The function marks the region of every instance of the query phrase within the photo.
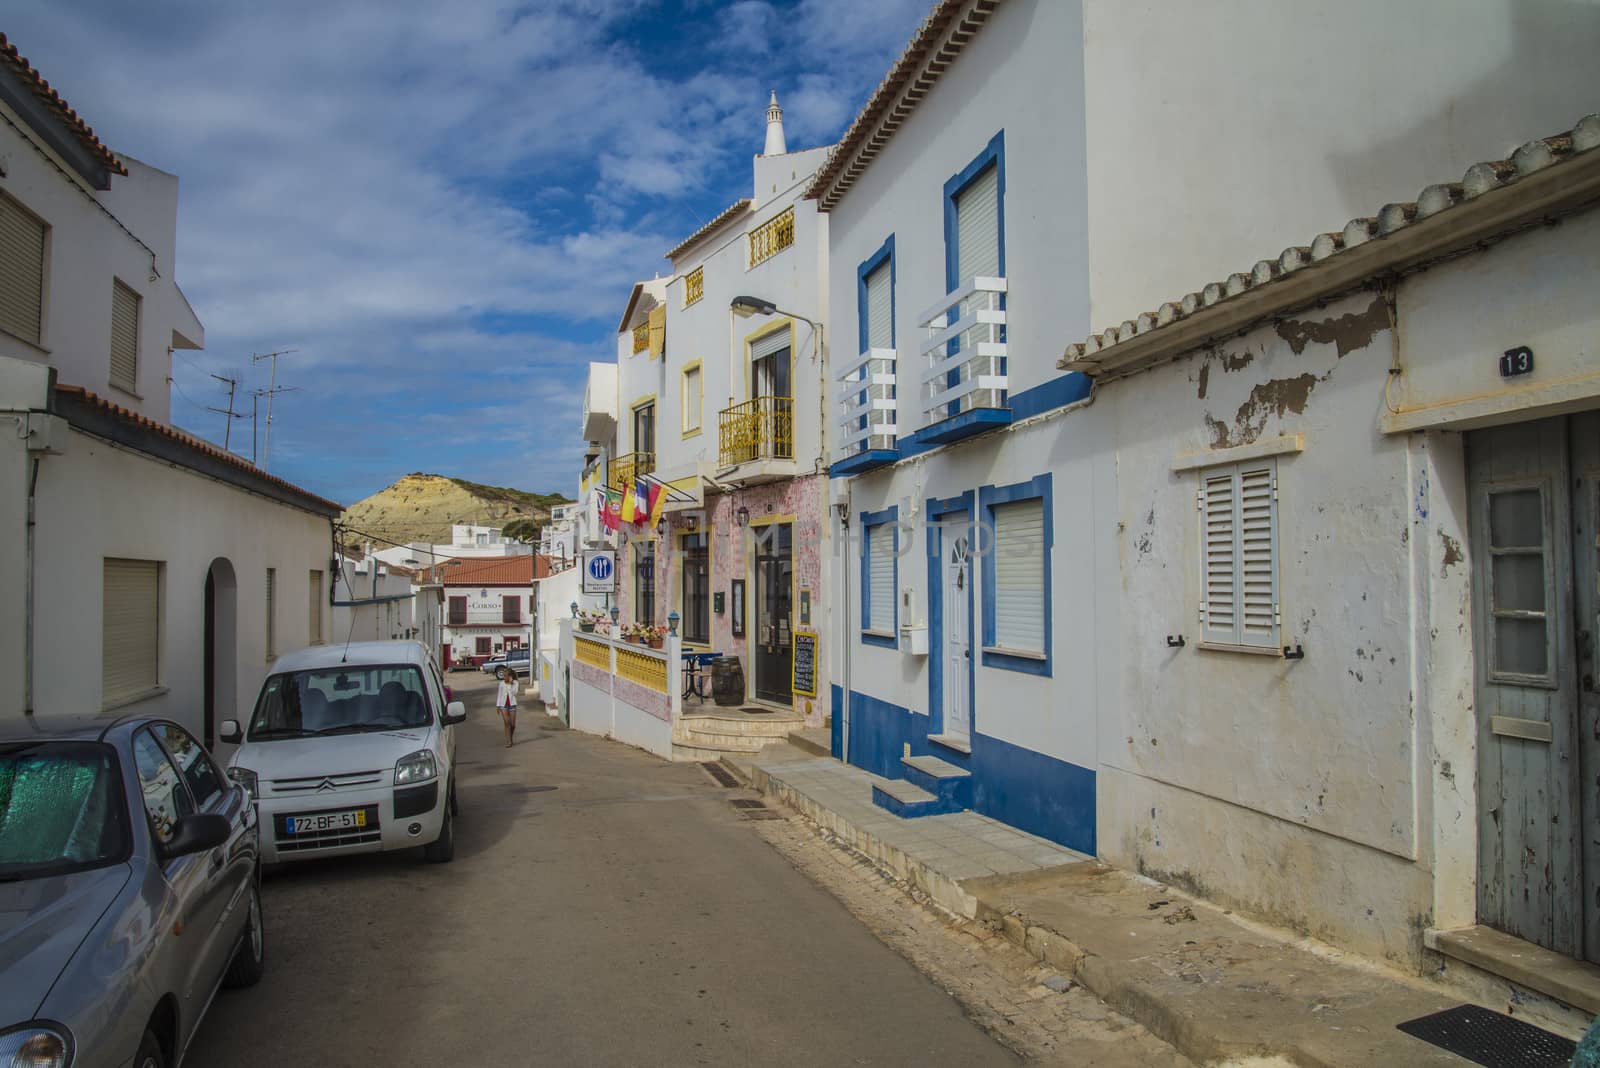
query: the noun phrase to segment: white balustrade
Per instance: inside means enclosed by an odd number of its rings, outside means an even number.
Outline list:
[[[921,374],[919,405],[924,427],[976,408],[1004,408],[1003,394],[1007,391],[1005,326],[1006,322],[1005,297],[1007,286],[1005,278],[974,277],[948,294],[919,317],[919,325],[928,332],[918,351],[926,362]]]

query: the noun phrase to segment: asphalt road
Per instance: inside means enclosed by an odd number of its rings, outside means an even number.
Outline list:
[[[766,844],[728,800],[753,794],[720,788],[696,765],[673,765],[619,744],[573,732],[539,728],[554,721],[525,711],[514,748],[503,748],[488,677],[458,673],[448,679],[471,712],[458,737],[460,815],[455,862],[432,867],[410,852],[293,865],[269,875],[264,890],[267,974],[256,989],[223,992],[214,1003],[186,1063],[194,1068],[277,1068],[284,1065],[844,1065],[1015,1064],[1014,1057],[966,1019],[958,1005]]]

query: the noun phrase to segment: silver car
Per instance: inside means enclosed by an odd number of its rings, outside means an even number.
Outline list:
[[[264,956],[256,815],[245,790],[224,776],[202,745],[179,724],[143,716],[44,725],[14,720],[0,727],[0,1062],[46,1068],[176,1068],[219,986],[252,986],[262,975]]]

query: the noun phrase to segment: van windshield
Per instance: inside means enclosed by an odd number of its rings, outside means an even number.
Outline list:
[[[361,666],[343,665],[334,668],[278,674],[267,679],[257,703],[247,735],[249,741],[422,727],[433,723],[421,673],[412,665]]]

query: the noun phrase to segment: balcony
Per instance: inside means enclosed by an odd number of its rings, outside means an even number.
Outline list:
[[[634,485],[639,476],[653,473],[655,469],[655,454],[651,452],[634,452],[621,455],[611,461],[607,483],[609,487],[620,489]]]
[[[636,354],[645,351],[649,348],[650,336],[650,326],[647,320],[632,329],[632,353]]]
[[[1012,414],[1008,404],[1005,336],[1007,283],[1004,278],[974,277],[950,293],[919,317],[919,324],[928,332],[919,349],[925,362],[920,377],[919,413],[921,425],[910,439],[921,445],[948,443],[1011,422]]]
[[[795,214],[792,206],[749,233],[749,267],[754,267],[793,245],[795,236]]]
[[[741,467],[749,467],[733,477],[748,484],[791,477],[795,474],[793,428],[793,397],[762,396],[719,412],[719,473],[727,474]]]
[[[842,383],[837,393],[842,458],[830,465],[830,475],[858,474],[898,459],[896,350],[891,348],[870,348],[846,365],[836,376]]]

